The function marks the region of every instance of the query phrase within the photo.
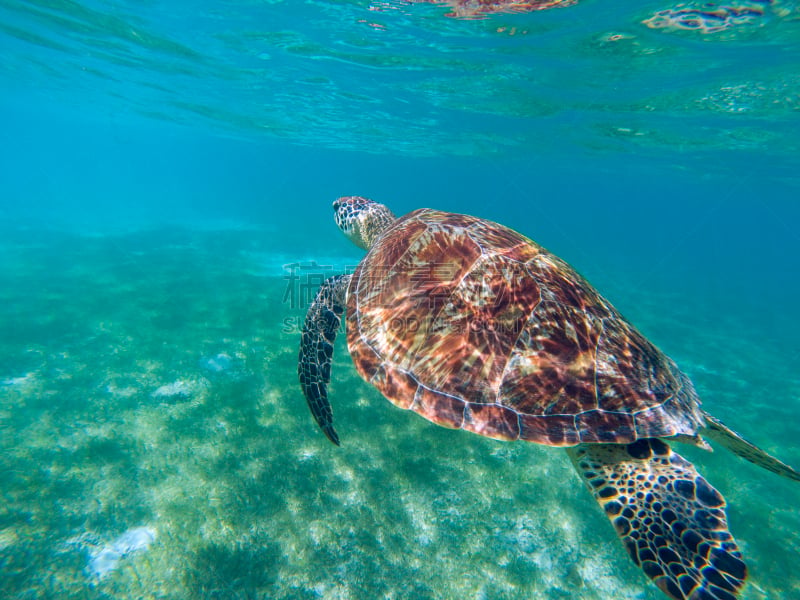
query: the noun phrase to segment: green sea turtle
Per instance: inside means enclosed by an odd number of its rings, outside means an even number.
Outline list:
[[[314,418],[332,443],[339,444],[326,391],[336,333],[344,315],[349,350],[359,374],[397,406],[415,411],[435,423],[503,440],[525,440],[566,449],[576,469],[612,523],[632,559],[670,597],[681,600],[734,600],[747,577],[739,547],[728,530],[723,496],[662,439],[669,438],[707,448],[701,434],[719,442],[741,456],[780,475],[800,481],[800,473],[746,441],[703,410],[690,380],[569,265],[514,230],[476,217],[422,209],[397,219],[387,207],[362,197],[342,197],[333,204],[337,224],[352,241],[368,251],[352,275],[333,276],[323,283],[308,311],[303,328],[299,362],[300,383]]]
[[[446,4],[452,8],[452,12],[446,14],[445,16],[470,19],[481,18],[487,15],[497,13],[516,13],[540,11],[552,8],[570,6],[579,0],[412,0],[413,2],[420,3]]]

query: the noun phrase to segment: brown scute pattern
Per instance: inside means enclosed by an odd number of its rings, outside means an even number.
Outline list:
[[[507,370],[499,395],[503,403],[525,414],[538,415],[566,414],[574,416],[587,408],[596,406],[595,389],[595,349],[600,332],[600,325],[585,317],[579,308],[563,305],[552,300],[543,300],[529,318],[527,325],[515,344],[514,353],[509,356]]]
[[[400,235],[386,235],[380,239],[355,272],[350,285],[348,311],[358,322],[348,333],[348,346],[360,372],[369,380],[372,374],[369,363],[373,361],[364,343],[393,367],[412,372],[416,357],[428,357],[426,344],[429,337],[436,329],[448,329],[448,323],[437,321],[437,317],[451,294],[454,283],[462,278],[480,256],[480,248],[465,235],[451,243],[441,234],[428,229],[424,224],[412,220]],[[444,352],[458,351],[457,340],[448,340]]]
[[[546,440],[547,444],[553,446],[573,446],[581,442],[579,434],[575,426],[575,415],[533,415],[521,414],[520,419],[520,439],[532,441]]]
[[[375,385],[384,391],[387,396],[395,399],[395,404],[404,409],[411,408],[419,386],[417,381],[408,373],[399,369],[391,368],[387,368],[380,366],[373,377],[370,381]]]
[[[441,426],[452,428],[459,428],[463,427],[465,408],[466,403],[463,400],[421,387],[420,387],[414,402],[414,409],[420,414],[431,421]]]
[[[597,349],[597,377],[598,395],[601,400],[601,408],[605,410],[621,410],[625,408],[635,412],[663,403],[671,396],[676,389],[680,389],[679,372],[671,360],[660,352],[636,330],[621,318],[604,320],[604,332]]]
[[[696,432],[705,425],[705,413],[701,411],[696,401],[697,395],[691,382],[686,376],[674,367],[679,376],[676,382],[676,392],[661,404],[634,414],[637,434],[637,438],[652,437],[668,437],[682,435],[686,435],[690,438],[695,437],[686,433],[690,431]]]
[[[468,399],[473,403],[488,404],[496,401],[508,360],[514,348],[514,340],[526,326],[526,322],[539,300],[538,288],[530,279],[523,265],[498,255],[480,256],[462,280],[451,285],[448,300],[435,316],[425,342],[419,349],[413,369],[417,373],[425,373],[426,385]]]
[[[512,229],[473,217],[422,209],[401,218],[378,240],[351,278],[348,296],[348,346],[359,373],[399,407],[411,408],[431,420],[500,439],[522,439],[554,446],[569,446],[584,442],[630,443],[642,438],[681,434],[693,436],[704,423],[695,391],[673,363],[638,332],[570,266]],[[452,398],[464,404],[464,420],[457,424]],[[410,402],[411,380],[420,384],[412,393],[426,398],[424,402]]]
[[[543,295],[545,299],[556,301],[564,305],[576,307],[579,311],[592,315],[596,319],[618,316],[614,310],[569,264],[557,257],[542,250],[526,264],[531,274],[537,281],[544,291]]]
[[[748,574],[736,542],[728,530],[724,498],[695,469],[693,465],[674,452],[664,442],[654,439],[643,439],[628,445],[582,445],[568,449],[571,459],[595,498],[608,517],[631,558],[664,593],[676,600],[736,600]]]
[[[479,218],[463,215],[454,215],[442,222],[452,227],[463,227],[469,237],[474,240],[476,244],[485,249],[492,248],[496,254],[510,258],[518,262],[526,263],[545,252],[542,248],[525,237],[513,230]]]
[[[593,410],[578,414],[575,418],[575,424],[580,441],[584,443],[612,443],[619,439],[633,439],[637,436],[634,424],[634,415],[627,413],[615,413],[599,410]]]
[[[469,431],[488,437],[508,441],[519,440],[521,428],[519,421],[519,414],[514,410],[498,404],[488,404],[468,403],[467,414],[463,428]]]
[[[376,351],[368,348],[362,348],[357,360],[356,365],[359,372],[365,379],[380,389],[382,389],[382,384],[379,382],[381,377],[385,378],[384,368],[382,365],[383,361]],[[354,344],[360,343],[358,330],[356,329],[348,322],[346,332],[348,348],[352,349]],[[348,302],[347,314],[349,319],[352,319],[351,306]],[[352,302],[352,294],[349,301]]]

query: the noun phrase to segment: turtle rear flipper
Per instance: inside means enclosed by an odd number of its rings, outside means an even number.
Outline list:
[[[709,438],[723,445],[735,454],[753,463],[777,474],[800,482],[800,473],[793,468],[756,446],[728,427],[717,418],[705,413],[704,416],[707,422],[704,434]]]
[[[609,518],[632,559],[667,595],[677,600],[735,600],[746,578],[746,567],[735,541],[728,529],[725,511],[726,501],[695,469],[693,465],[671,450],[668,445],[657,439],[643,439],[628,445],[602,444],[582,445],[567,449],[574,465]]]
[[[298,372],[300,383],[309,407],[316,421],[330,441],[337,445],[341,444],[332,423],[332,411],[327,395],[327,385],[330,381],[330,375],[334,342],[345,307],[345,298],[350,275],[340,275],[329,278],[321,285],[307,313],[303,327],[299,357]]]

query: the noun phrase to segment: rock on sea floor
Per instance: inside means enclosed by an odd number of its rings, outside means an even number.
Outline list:
[[[227,381],[228,382],[238,382],[244,380],[248,375],[244,354],[240,353],[220,352],[214,355],[204,356],[198,360],[198,365],[204,376],[213,382]]]
[[[180,379],[170,383],[162,385],[152,392],[151,397],[159,399],[173,399],[182,398],[187,399],[192,397],[204,388],[202,382],[191,380],[182,380]]]
[[[129,529],[111,542],[90,553],[90,557],[86,569],[87,574],[93,579],[98,580],[103,578],[116,569],[123,558],[134,553],[146,551],[156,538],[156,531],[149,527],[144,526]]]

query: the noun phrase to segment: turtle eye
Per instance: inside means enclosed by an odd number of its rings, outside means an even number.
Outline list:
[[[333,209],[336,211],[338,211],[340,207],[340,205],[339,200],[337,200],[333,202]]]

